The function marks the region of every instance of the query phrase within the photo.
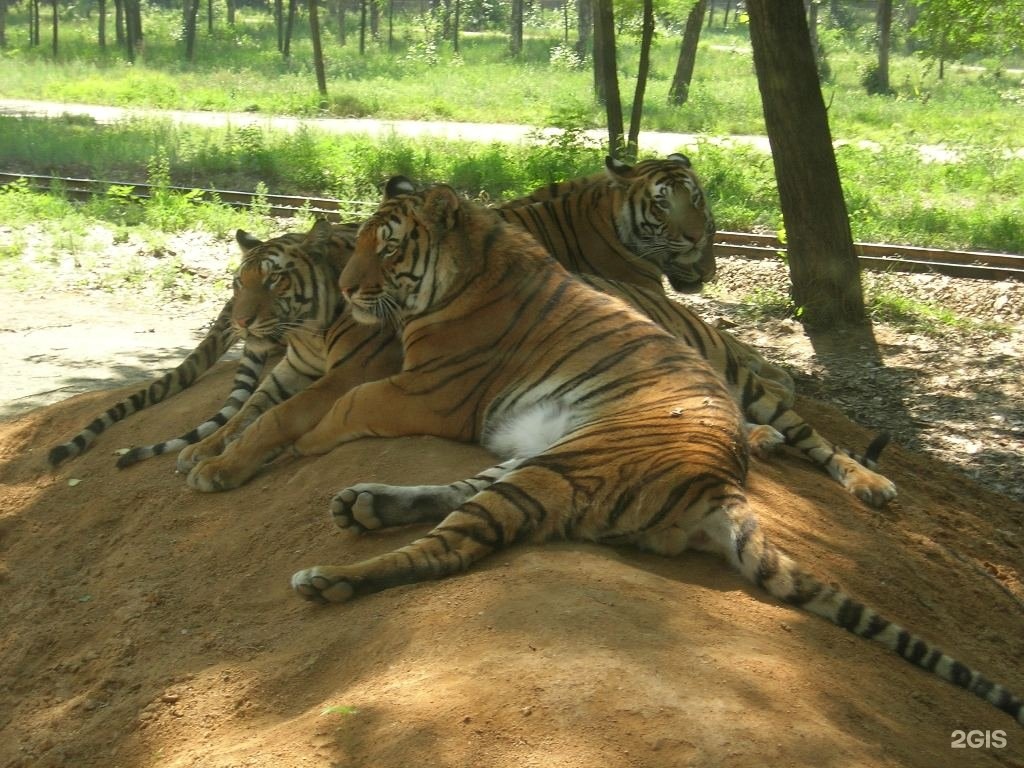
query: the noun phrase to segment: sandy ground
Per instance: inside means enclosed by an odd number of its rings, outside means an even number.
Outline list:
[[[114,449],[170,436],[219,404],[229,385],[231,364],[223,364],[193,389],[117,425],[88,453],[52,473],[45,465],[45,451],[130,390],[92,392],[0,424],[0,731],[0,765],[13,767],[146,766],[560,767],[799,766],[1024,766],[1024,729],[985,703],[814,617],[777,605],[712,557],[697,555],[670,560],[626,550],[570,543],[509,549],[464,576],[390,590],[342,606],[316,607],[295,597],[287,583],[293,570],[318,563],[355,561],[394,548],[424,532],[422,527],[351,538],[335,530],[325,511],[332,492],[355,481],[438,482],[467,475],[491,462],[481,449],[428,438],[360,441],[326,456],[276,464],[239,491],[211,496],[189,490],[167,456],[121,472],[114,468]],[[805,564],[1018,691],[1024,690],[1024,505],[983,490],[940,464],[894,447],[885,456],[885,471],[900,485],[901,499],[882,512],[868,510],[795,455],[755,463],[749,487],[753,502],[777,541]],[[830,434],[860,446],[869,436],[826,405],[801,399],[799,409]],[[953,749],[957,730],[1005,733],[1006,746]]]

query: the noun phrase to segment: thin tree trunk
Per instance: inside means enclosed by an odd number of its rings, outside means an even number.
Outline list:
[[[707,0],[698,0],[691,10],[687,19],[676,69],[669,91],[669,102],[674,105],[681,105],[686,102],[695,66],[695,61]]]
[[[892,11],[892,0],[878,0],[877,23],[879,33],[878,42],[877,88],[880,93],[887,94],[891,93],[889,73],[889,56],[891,41]]]
[[[58,31],[59,17],[58,0],[52,0],[52,54],[54,59],[56,59],[58,54]]]
[[[620,158],[623,148],[624,130],[621,103],[617,75],[614,18],[612,0],[595,0],[594,24],[595,28],[594,46],[595,56],[595,67],[600,66],[597,77],[603,91],[609,138],[609,154]]]
[[[729,16],[732,4],[732,0],[725,0],[724,6],[723,29],[728,29]]]
[[[461,12],[461,0],[454,0],[454,19],[452,33],[453,50],[457,55],[460,51],[460,34]]]
[[[793,300],[806,323],[823,329],[865,322],[865,314],[859,271],[824,104],[819,83],[802,0],[747,0],[755,67],[774,164],[786,234]]]
[[[214,27],[213,0],[207,0],[207,25],[208,33],[212,34]]]
[[[360,19],[359,42],[359,51],[360,55],[365,55],[365,46],[367,27],[367,4],[368,0],[360,0]]]
[[[714,17],[715,8],[715,4],[714,0],[709,0],[708,6],[708,13],[707,28],[711,29]]]
[[[338,0],[338,43],[343,46],[347,43],[346,24],[346,10],[347,0]]]
[[[185,0],[185,30],[186,52],[186,60],[190,62],[194,61],[198,14],[201,0]]]
[[[511,8],[510,31],[510,51],[512,55],[517,56],[521,53],[523,42],[523,4],[524,0],[512,0]]]
[[[125,23],[124,0],[114,0],[115,6],[115,39],[117,45],[124,45],[126,35],[125,28]]]
[[[274,16],[277,35],[278,51],[283,54],[284,52],[284,19],[283,0],[274,0]]]
[[[0,48],[6,48],[7,43],[6,34],[7,13],[8,7],[8,0],[0,0]]]
[[[230,26],[234,26],[236,21],[236,4],[235,0],[226,0],[226,4],[227,22]]]
[[[288,0],[287,19],[285,27],[283,54],[285,58],[290,58],[290,45],[296,13],[297,0]]]
[[[655,24],[654,19],[653,0],[643,0],[642,13],[641,45],[639,55],[637,78],[625,152],[628,160],[632,161],[636,159],[639,148],[638,139],[642,118],[644,97],[650,69],[650,51],[653,38]]]
[[[593,17],[591,0],[576,0],[577,14],[577,40],[575,48],[577,54],[581,59],[586,57],[590,51],[593,27]]]
[[[106,0],[98,0],[98,44],[101,50],[106,50]],[[5,3],[7,0],[0,0],[0,3]]]
[[[326,107],[327,89],[324,59],[321,42],[317,0],[308,0],[308,6],[310,33],[313,49],[313,55],[318,91],[323,101],[323,106]]]

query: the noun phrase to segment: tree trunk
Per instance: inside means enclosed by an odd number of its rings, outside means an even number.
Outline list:
[[[642,118],[644,96],[650,69],[650,51],[655,27],[653,5],[653,0],[643,0],[642,11],[641,45],[639,55],[637,78],[625,152],[627,160],[635,161],[639,148],[638,139]]]
[[[516,57],[522,52],[523,38],[523,4],[524,0],[512,0],[511,8],[510,31],[510,53]]]
[[[343,46],[346,44],[346,0],[338,0],[337,8],[338,18],[338,43]]]
[[[285,58],[290,58],[290,43],[292,35],[296,13],[297,0],[288,0],[287,17],[284,34],[284,46],[282,52]]]
[[[310,33],[313,50],[314,65],[319,93],[322,99],[322,106],[326,108],[327,90],[324,59],[322,50],[318,12],[317,0],[308,0],[308,6]]]
[[[29,19],[30,45],[34,47],[40,45],[40,21],[39,0],[29,0]]]
[[[612,0],[594,0],[594,34],[595,68],[600,67],[596,75],[603,91],[609,138],[609,154],[616,157],[622,156],[624,131],[621,103],[617,75],[614,18]]]
[[[54,59],[56,59],[58,54],[58,31],[59,17],[58,0],[52,0],[52,54]]]
[[[461,0],[455,0],[454,9],[454,19],[452,31],[453,50],[457,55],[460,51],[460,41],[459,37],[460,33],[461,13]]]
[[[98,0],[98,44],[101,50],[106,50],[106,0]],[[0,3],[5,3],[7,0],[0,0]]]
[[[708,13],[707,28],[711,29],[714,17],[715,8],[715,4],[714,0],[710,0],[708,6]]]
[[[593,24],[593,17],[591,0],[576,0],[577,12],[577,40],[575,48],[576,52],[583,60],[590,52]]]
[[[213,0],[207,0],[207,25],[208,33],[213,34],[214,24]]]
[[[235,25],[236,17],[236,5],[235,0],[226,0],[226,5],[227,21],[228,25],[233,26]]]
[[[0,0],[0,48],[6,48],[7,43],[6,34],[7,11],[8,7],[8,0]]]
[[[284,52],[284,21],[283,0],[274,0],[274,17],[277,34],[278,51],[283,54]]]
[[[802,0],[747,0],[755,68],[775,169],[786,232],[793,301],[807,324],[822,328],[864,323],[865,315],[859,271],[824,104],[821,93]]]
[[[687,101],[689,89],[694,71],[696,54],[703,21],[703,17],[707,4],[707,0],[698,0],[688,16],[676,69],[669,91],[669,102],[674,105],[682,105]]]
[[[878,37],[878,51],[877,84],[878,92],[885,94],[891,93],[889,73],[889,57],[891,38],[892,14],[892,0],[879,0],[877,13]]]
[[[361,56],[365,54],[367,26],[367,14],[368,10],[367,6],[368,0],[360,0],[360,17],[359,40],[359,52]]]
[[[723,29],[727,29],[729,20],[730,9],[732,4],[732,0],[725,0],[724,6]]]
[[[115,37],[117,45],[123,45],[126,37],[125,26],[124,0],[114,0],[115,4]]]
[[[198,13],[201,0],[185,0],[185,31],[186,53],[186,60],[190,62],[194,61]]]

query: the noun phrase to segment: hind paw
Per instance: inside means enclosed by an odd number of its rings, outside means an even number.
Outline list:
[[[374,494],[367,490],[360,490],[361,486],[356,486],[340,491],[331,499],[330,512],[335,523],[341,529],[360,533],[382,527],[382,523],[374,512]]]
[[[846,472],[841,482],[848,491],[872,507],[881,507],[898,496],[895,484],[887,478],[858,464]]]
[[[323,604],[331,602],[338,603],[348,601],[354,595],[354,587],[343,574],[341,568],[334,568],[327,566],[317,566],[296,572],[291,579],[292,588],[305,599]]]
[[[785,444],[785,438],[780,432],[770,425],[755,424],[747,423],[745,427],[746,435],[751,452],[762,458],[766,458],[776,451],[778,447]]]

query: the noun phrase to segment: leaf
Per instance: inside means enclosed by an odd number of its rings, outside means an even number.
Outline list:
[[[79,478],[70,478],[68,481],[68,486],[72,487],[76,486],[82,482],[83,481]]]

